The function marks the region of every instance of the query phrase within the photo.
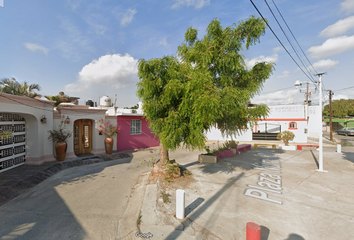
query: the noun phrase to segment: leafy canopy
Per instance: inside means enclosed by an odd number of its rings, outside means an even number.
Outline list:
[[[39,85],[37,84],[30,84],[30,85],[26,82],[21,83],[23,84],[19,84],[16,80],[7,78],[5,78],[0,81],[0,92],[16,95],[34,98],[35,97],[39,95],[33,91],[35,90],[39,90],[38,91],[41,89]]]
[[[344,118],[350,116],[354,116],[354,99],[342,99],[338,100],[334,100],[332,103],[332,116],[335,117],[340,118]],[[330,116],[329,105],[325,105],[327,106],[324,106],[323,116],[328,117]]]
[[[168,149],[177,149],[182,141],[185,147],[193,149],[204,147],[206,139],[206,131],[213,127],[219,126],[222,133],[228,136],[236,136],[249,121],[253,124],[257,119],[267,116],[269,109],[264,105],[258,105],[249,109],[248,104],[251,98],[259,93],[266,79],[269,78],[274,68],[273,63],[259,62],[251,69],[247,69],[243,57],[239,52],[245,45],[246,49],[258,42],[260,38],[265,32],[266,25],[262,19],[251,16],[250,18],[223,29],[218,19],[212,20],[207,28],[207,33],[202,39],[197,38],[198,33],[196,29],[190,27],[185,34],[185,42],[178,47],[178,59],[172,55],[149,60],[141,59],[138,65],[138,74],[141,81],[137,85],[137,95],[142,100],[144,113],[152,128],[158,136],[161,143]]]

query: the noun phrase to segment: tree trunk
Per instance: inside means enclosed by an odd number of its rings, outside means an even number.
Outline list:
[[[160,161],[158,162],[158,166],[161,167],[166,163],[168,158],[169,158],[168,151],[161,142],[160,145]]]

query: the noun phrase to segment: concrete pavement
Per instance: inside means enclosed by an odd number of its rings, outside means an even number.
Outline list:
[[[34,187],[0,207],[0,239],[22,239],[26,240],[33,239],[39,240],[76,239],[118,239],[118,230],[122,224],[122,220],[134,187],[140,174],[148,172],[152,169],[141,165],[141,161],[149,156],[158,154],[158,148],[128,152],[128,157],[110,161],[103,161],[99,163],[64,169],[41,182]],[[136,231],[136,223],[129,227]],[[136,215],[130,217],[136,219]]]
[[[167,192],[172,196],[171,203],[164,203],[159,195],[159,184],[147,185],[141,212],[141,219],[140,230],[142,234],[153,234],[152,239],[246,239],[246,222],[254,222],[262,227],[262,240],[327,240],[340,239],[347,240],[354,239],[354,179],[354,153],[353,148],[342,148],[342,153],[337,153],[335,146],[331,147],[327,146],[324,150],[324,169],[329,172],[317,172],[318,151],[314,149],[299,151],[287,151],[268,149],[253,149],[230,158],[224,158],[216,164],[202,164],[196,163],[198,153],[194,152],[187,156],[176,159],[179,164],[187,166],[197,180],[185,188],[186,217],[182,220],[175,219],[175,189],[171,189]]]

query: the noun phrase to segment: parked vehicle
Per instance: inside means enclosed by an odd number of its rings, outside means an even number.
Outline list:
[[[349,136],[354,136],[354,128],[344,128],[340,130],[336,130],[335,132],[340,135],[344,135],[346,136],[351,135]]]

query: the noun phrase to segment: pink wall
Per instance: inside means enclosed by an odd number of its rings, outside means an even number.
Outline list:
[[[117,124],[120,128],[119,134],[117,138],[117,150],[119,151],[137,149],[141,148],[145,148],[159,146],[159,142],[155,139],[154,135],[150,130],[148,126],[148,122],[146,121],[144,117],[138,116],[117,116]],[[142,120],[141,127],[141,134],[137,135],[130,135],[130,120],[137,119]]]

